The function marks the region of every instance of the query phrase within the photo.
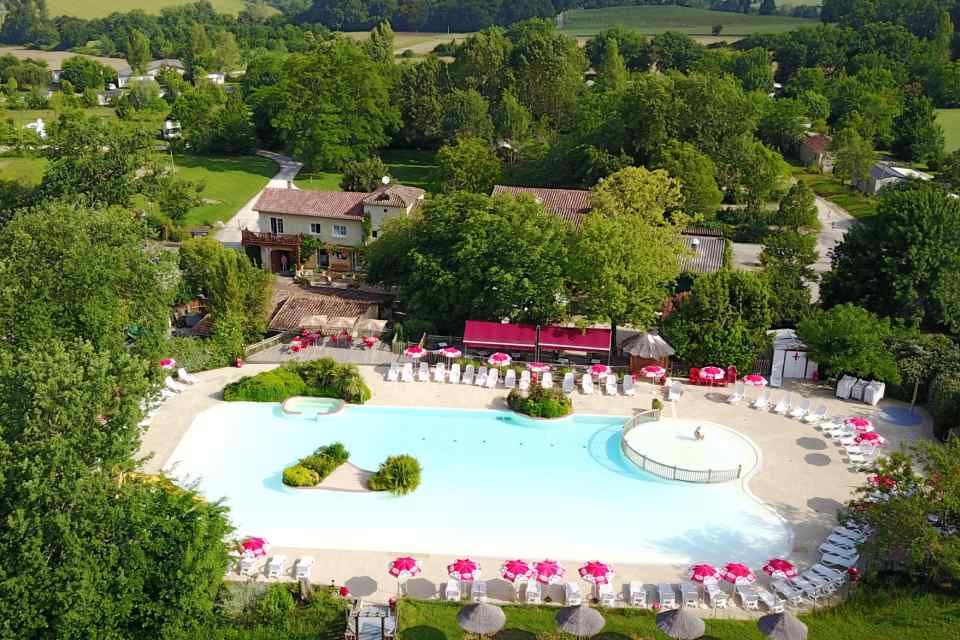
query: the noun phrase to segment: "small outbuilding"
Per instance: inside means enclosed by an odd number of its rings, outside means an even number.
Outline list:
[[[807,348],[798,337],[794,329],[779,329],[768,332],[773,336],[773,352],[771,365],[770,384],[774,387],[781,387],[784,379],[815,379],[818,369],[818,365],[808,357]]]

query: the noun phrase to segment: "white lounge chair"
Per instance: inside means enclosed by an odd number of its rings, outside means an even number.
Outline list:
[[[804,398],[800,404],[791,408],[790,413],[789,412],[790,417],[801,419],[806,415],[810,408],[811,404],[811,400],[808,398]]]
[[[851,549],[855,549],[857,543],[852,540],[851,539],[836,533],[832,533],[827,537],[827,542],[838,546]]]
[[[430,374],[429,367],[428,363],[424,362],[420,362],[418,372],[417,378],[419,382],[430,382]]]
[[[446,366],[444,362],[440,362],[435,365],[434,370],[434,374],[433,378],[435,382],[441,383],[445,381],[446,375]]]
[[[255,574],[255,558],[251,553],[246,553],[240,558],[239,567],[239,574],[246,576],[251,576]]]
[[[713,582],[709,584],[705,584],[705,588],[707,595],[707,600],[710,607],[715,609],[720,608],[727,608],[729,601],[729,595]]]
[[[564,586],[564,603],[568,606],[576,606],[582,604],[582,596],[579,588],[577,584],[572,582],[567,582]]]
[[[306,556],[298,559],[294,566],[294,575],[295,579],[309,579],[312,566],[314,563],[314,558],[310,556]]]
[[[826,405],[819,405],[816,410],[808,413],[803,417],[803,421],[809,424],[817,424],[826,418],[827,409]]]
[[[504,380],[504,385],[507,390],[512,389],[516,386],[517,382],[516,377],[516,370],[512,368],[508,368]]]
[[[174,380],[171,377],[167,376],[164,382],[166,388],[176,393],[179,393],[189,388],[187,386],[179,383]]]
[[[180,381],[191,385],[200,382],[200,378],[197,377],[189,373],[185,368],[182,367],[177,370],[177,375]]]
[[[611,607],[615,606],[616,600],[616,596],[612,586],[608,583],[604,584],[598,585],[598,593],[600,605],[606,607]]]
[[[745,392],[745,385],[742,383],[737,383],[735,386],[734,393],[727,397],[727,403],[734,404],[738,403],[744,398]]]
[[[461,598],[460,586],[458,581],[451,578],[446,584],[444,594],[444,599],[448,601],[459,601]]]
[[[451,367],[449,373],[449,384],[459,384],[460,382],[461,368],[459,363],[454,363]]]
[[[161,401],[164,401],[174,397],[178,394],[177,393],[166,388],[162,388],[159,390]]]
[[[784,580],[771,580],[771,586],[775,593],[779,594],[781,596],[789,603],[793,606],[799,606],[803,600],[803,593],[790,585]]]
[[[401,382],[413,382],[414,378],[413,369],[412,363],[404,363],[401,374]]]
[[[485,366],[481,366],[476,376],[475,381],[475,386],[485,386],[487,378],[489,369]]]
[[[816,585],[805,579],[801,576],[797,576],[791,580],[791,585],[802,593],[807,598],[811,600],[815,603],[823,593],[821,591]]]
[[[521,391],[525,391],[529,390],[531,379],[531,375],[529,370],[524,370],[521,374],[519,384],[519,388]]]
[[[495,388],[499,380],[499,369],[492,369],[487,373],[486,383],[486,387],[491,389]]]
[[[662,610],[670,609],[674,609],[678,607],[675,590],[674,590],[673,585],[666,583],[659,583],[657,586],[658,601]]]
[[[564,394],[571,395],[575,387],[575,374],[572,372],[567,372],[564,376],[562,386],[562,390]]]
[[[639,581],[630,581],[628,588],[628,592],[630,605],[633,606],[644,608],[646,607],[646,599],[647,595],[643,583]]]
[[[616,375],[611,373],[606,376],[605,383],[605,391],[607,395],[617,395],[617,379]]]
[[[668,396],[668,401],[677,401],[681,398],[682,394],[682,384],[678,381],[674,381],[671,385],[669,389]]]
[[[811,566],[810,571],[819,575],[825,579],[832,582],[837,585],[842,584],[846,578],[846,573],[838,571],[818,563]]]
[[[686,607],[699,608],[701,603],[700,591],[698,587],[694,582],[688,581],[684,581],[680,583],[680,590],[683,606]]]
[[[275,555],[267,562],[266,577],[269,578],[278,578],[282,576],[286,560],[286,555]]]
[[[860,553],[854,548],[836,545],[826,542],[819,545],[818,549],[821,553],[834,555],[847,558],[858,558]]]
[[[802,580],[816,589],[817,593],[822,595],[832,593],[836,591],[837,587],[833,582],[812,571],[808,570],[797,577],[797,580]]]
[[[390,382],[394,382],[398,380],[400,373],[400,368],[397,362],[392,362],[390,366],[386,379]]]
[[[759,599],[771,613],[782,613],[784,610],[784,600],[771,592],[762,586],[755,587],[754,589]]]
[[[594,394],[594,389],[592,377],[589,373],[584,373],[581,382],[581,389],[583,394],[590,395]]]
[[[735,588],[736,593],[740,600],[742,607],[747,610],[759,610],[759,597],[754,588],[750,585],[737,585]]]
[[[473,385],[474,381],[475,373],[475,368],[473,364],[468,364],[464,370],[463,377],[462,375],[461,383],[467,385]]]
[[[787,415],[792,405],[792,396],[788,393],[776,404],[774,408],[774,412],[780,415]]]
[[[540,385],[545,389],[551,389],[553,386],[553,379],[551,371],[547,371],[542,374]]]
[[[833,533],[849,539],[857,543],[865,542],[867,537],[866,533],[861,530],[850,527],[838,526],[833,528]]]
[[[525,589],[525,602],[528,604],[542,604],[542,596],[541,583],[534,581],[527,581]]]
[[[470,598],[476,603],[486,601],[487,597],[487,581],[477,580],[471,583]]]
[[[623,378],[623,392],[625,396],[631,397],[635,395],[636,391],[634,378],[632,374],[625,374]]]
[[[840,567],[847,569],[856,565],[859,559],[859,556],[853,556],[849,557],[832,554],[824,554],[821,559],[821,564],[822,564],[832,567]]]
[[[765,388],[757,398],[752,402],[752,407],[756,409],[765,409],[769,406],[770,396],[770,389]]]

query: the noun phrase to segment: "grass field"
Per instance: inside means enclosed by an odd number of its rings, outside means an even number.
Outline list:
[[[42,179],[46,164],[46,160],[42,158],[18,157],[0,157],[0,180],[13,181],[23,184],[33,185],[37,185]]]
[[[591,35],[617,25],[638,30],[651,35],[669,31],[675,31],[692,35],[709,35],[714,25],[723,25],[722,35],[746,35],[752,33],[778,33],[802,27],[815,26],[819,21],[805,19],[777,16],[748,15],[675,6],[629,6],[584,10],[570,10],[566,15],[565,33],[580,36]]]
[[[809,637],[818,640],[925,640],[936,638],[960,637],[960,600],[942,595],[900,591],[893,592],[875,591],[864,586],[844,605],[800,616],[809,627]],[[400,605],[400,640],[460,640],[465,637],[455,620],[460,604],[404,600]],[[528,640],[559,637],[554,620],[557,608],[526,606],[504,606],[507,619],[506,628],[495,636],[499,640]],[[653,640],[667,637],[655,629],[653,612],[616,607],[602,612],[607,624],[595,640]],[[754,621],[707,618],[705,640],[763,640]]]
[[[944,129],[946,151],[949,152],[960,148],[960,109],[937,109],[937,121]]]
[[[37,60],[45,60],[51,69],[57,69],[61,68],[63,60],[81,54],[77,54],[67,51],[47,51],[15,46],[4,46],[0,48],[0,55],[4,55],[9,54],[21,59],[31,58]],[[105,65],[117,70],[125,69],[129,67],[125,59],[99,56],[90,56],[83,54],[83,57],[87,57],[92,58]]]
[[[865,218],[871,216],[875,213],[876,199],[865,195],[847,184],[842,184],[830,175],[809,173],[803,168],[793,166],[791,170],[793,174],[798,180],[802,179],[819,196],[830,201],[846,210],[849,214],[857,218]]]
[[[57,112],[47,109],[40,110],[4,110],[0,111],[0,120],[12,119],[15,125],[23,126],[40,118],[47,124],[57,119]],[[114,119],[117,117],[115,111],[109,107],[91,107],[83,110],[89,114],[98,115],[102,117]]]
[[[393,180],[404,185],[422,188],[428,191],[436,191],[435,177],[434,173],[436,168],[434,151],[394,150],[384,150],[380,156],[388,166]],[[341,174],[329,172],[300,173],[295,180],[296,187],[308,190],[331,191],[340,191]]]
[[[140,10],[152,14],[159,14],[162,8],[183,5],[191,3],[196,0],[156,0],[152,2],[144,2],[144,0],[47,0],[48,13],[52,17],[64,15],[82,18],[93,18],[104,17],[114,12],[127,12],[135,10]],[[245,6],[245,0],[210,0],[215,10],[222,13],[238,14]]]
[[[194,209],[186,216],[182,226],[189,227],[212,224],[217,221],[228,221],[241,207],[262,189],[277,171],[277,166],[273,161],[257,156],[227,157],[208,157],[177,155],[174,159],[178,176],[191,180],[201,182],[206,186],[200,196],[211,201]]]

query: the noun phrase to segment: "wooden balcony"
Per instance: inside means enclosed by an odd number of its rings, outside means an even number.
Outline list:
[[[270,246],[289,247],[295,247],[299,248],[302,244],[304,239],[303,234],[277,234],[265,232],[256,232],[245,229],[242,230],[242,245]]]

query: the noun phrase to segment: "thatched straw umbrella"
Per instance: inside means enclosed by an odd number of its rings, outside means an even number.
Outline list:
[[[563,607],[556,616],[556,623],[561,631],[580,638],[587,638],[597,635],[605,625],[605,620],[599,612],[585,605]]]
[[[674,355],[676,351],[654,330],[643,333],[640,333],[630,337],[622,343],[621,348],[623,352],[635,357],[647,360],[654,360],[659,361]]]
[[[691,613],[685,607],[660,613],[656,617],[656,626],[669,637],[678,640],[695,640],[703,636],[705,632],[705,624],[701,618]]]
[[[807,638],[808,630],[806,625],[788,612],[765,615],[758,622],[758,628],[765,636],[774,640],[804,640]]]
[[[500,607],[484,602],[464,606],[458,613],[458,624],[466,632],[483,636],[495,634],[505,626],[506,620],[505,614]]]

